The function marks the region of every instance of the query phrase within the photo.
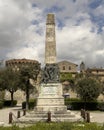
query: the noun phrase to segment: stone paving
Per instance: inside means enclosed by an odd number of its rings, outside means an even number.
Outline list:
[[[9,122],[9,113],[12,112],[17,118],[17,111],[20,110],[21,112],[21,109],[22,111],[21,106],[17,106],[17,107],[8,108],[0,109],[0,125],[10,126],[8,125],[10,125]],[[14,117],[13,115],[13,119],[17,119]]]
[[[90,120],[91,122],[104,123],[104,111],[89,111],[90,113]],[[80,111],[72,111],[75,113],[79,115],[80,115]]]
[[[14,117],[12,118],[17,119],[15,117],[17,117],[17,111],[19,111],[17,110],[22,111],[21,106],[16,106],[18,107],[8,108],[0,109],[0,125],[6,126],[10,126],[9,122],[8,124],[9,120],[9,113],[11,112],[16,116]],[[90,112],[91,120],[91,122],[104,123],[104,112],[95,111],[91,111],[93,112]],[[73,111],[74,113],[80,115],[80,112],[78,111]],[[23,113],[21,112],[21,117]]]

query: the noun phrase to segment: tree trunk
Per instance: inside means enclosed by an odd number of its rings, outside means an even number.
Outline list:
[[[26,92],[26,110],[30,109],[29,108],[29,81],[27,81]]]
[[[13,103],[14,99],[13,96],[14,92],[12,90],[11,92],[11,105],[13,108]]]

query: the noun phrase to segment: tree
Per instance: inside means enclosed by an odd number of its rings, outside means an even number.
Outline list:
[[[15,92],[16,92],[18,88],[19,77],[19,73],[16,71],[14,71],[11,69],[6,68],[6,69],[1,70],[0,73],[0,89],[2,90],[6,90],[10,92],[11,96],[11,106],[13,106],[13,102],[14,98],[13,99],[14,95],[13,97],[14,93]]]
[[[80,98],[86,102],[87,101],[91,101],[96,100],[99,95],[100,95],[101,91],[101,86],[102,86],[100,82],[97,80],[92,78],[86,77],[84,78],[83,78],[77,82],[76,87],[77,94],[79,94]]]
[[[26,109],[28,109],[29,100],[30,92],[32,89],[34,92],[34,87],[32,83],[31,85],[30,79],[32,79],[36,81],[37,80],[37,76],[39,73],[40,69],[40,65],[38,64],[34,65],[36,66],[25,66],[20,68],[20,81],[19,85],[20,83],[20,87],[24,92],[25,90],[26,96]]]
[[[68,81],[72,80],[73,78],[71,73],[66,73],[68,72],[64,73],[60,73],[60,80],[61,82]]]

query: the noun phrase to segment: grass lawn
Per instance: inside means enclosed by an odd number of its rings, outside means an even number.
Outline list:
[[[96,123],[72,123],[66,122],[62,122],[60,123],[37,123],[34,125],[26,127],[21,127],[13,125],[12,127],[0,127],[0,130],[104,130],[104,125],[100,125]]]

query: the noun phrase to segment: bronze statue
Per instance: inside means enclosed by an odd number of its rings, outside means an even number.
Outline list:
[[[55,83],[59,82],[59,69],[58,65],[54,63],[55,64],[46,64],[46,65],[43,71],[42,76],[42,82],[45,83]]]

